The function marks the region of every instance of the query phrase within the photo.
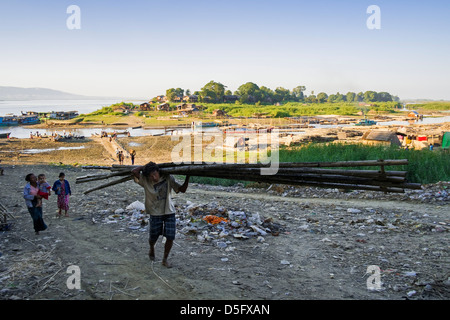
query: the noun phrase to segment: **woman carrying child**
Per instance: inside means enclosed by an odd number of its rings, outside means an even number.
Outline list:
[[[31,173],[26,176],[27,185],[24,188],[23,192],[23,196],[25,200],[27,208],[32,218],[34,229],[37,236],[40,231],[46,230],[47,226],[43,219],[43,215],[42,206],[37,208],[37,200],[42,197],[38,194],[39,189],[37,181],[37,177]]]

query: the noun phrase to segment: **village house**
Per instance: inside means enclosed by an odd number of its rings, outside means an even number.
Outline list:
[[[202,101],[206,103],[212,102],[211,101],[211,97],[207,96],[203,96],[205,97],[202,97]]]
[[[184,104],[177,105],[177,111],[180,113],[191,114],[195,112],[198,112],[199,110],[195,104],[190,104],[182,103]]]
[[[150,102],[147,102],[140,104],[139,110],[142,111],[152,111],[154,109],[151,103]]]
[[[160,95],[155,97],[156,101],[161,103],[162,102],[166,102],[167,100],[167,99],[164,95]]]
[[[239,96],[235,95],[226,95],[223,97],[223,101],[226,103],[233,103],[238,100],[239,100]]]
[[[218,109],[217,109],[213,111],[212,115],[215,117],[224,117],[228,116],[226,112],[222,110]]]
[[[423,119],[423,115],[421,115],[416,111],[410,111],[408,114],[408,118],[417,119]]]
[[[364,133],[361,139],[363,143],[370,145],[380,145],[391,146],[389,145],[401,146],[401,143],[396,133],[390,131],[384,130],[385,131],[377,130],[371,130]]]
[[[113,106],[113,111],[116,112],[121,112],[125,114],[128,114],[130,111],[130,107],[125,105],[116,105],[118,106]]]
[[[174,96],[176,97],[173,97],[172,101],[175,102],[181,102],[183,98],[179,96]]]
[[[188,95],[183,97],[183,101],[188,102],[198,102],[198,96],[196,95]]]
[[[163,104],[159,104],[157,107],[157,111],[170,111],[170,105],[167,103],[161,103]]]

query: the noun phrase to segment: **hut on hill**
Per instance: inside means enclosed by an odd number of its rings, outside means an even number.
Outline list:
[[[157,107],[157,111],[170,111],[170,105],[167,103],[161,103],[163,104],[159,104]]]
[[[215,117],[226,117],[227,115],[227,113],[223,110],[219,109],[215,109],[212,114]]]

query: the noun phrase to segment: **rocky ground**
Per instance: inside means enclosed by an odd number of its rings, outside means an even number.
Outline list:
[[[148,217],[140,211],[143,200],[143,191],[136,183],[129,182],[83,195],[83,191],[100,183],[75,184],[76,177],[88,174],[86,169],[53,165],[6,165],[5,176],[0,176],[3,205],[16,217],[11,229],[0,233],[0,299],[63,299],[67,300],[152,299],[233,299],[248,300],[259,299],[280,300],[379,299],[446,300],[450,298],[449,249],[449,183],[440,183],[398,195],[356,191],[344,193],[334,190],[286,187],[275,185],[256,188],[207,186],[191,184],[186,194],[175,195],[178,223],[178,234],[170,257],[174,267],[169,270],[161,265],[163,245],[159,240],[156,250],[157,261],[152,264],[148,258]],[[36,237],[22,195],[25,175],[30,172],[46,174],[52,183],[63,170],[73,189],[69,217],[56,218],[56,197],[52,196],[44,205],[45,219],[49,228]],[[70,287],[71,266],[80,267],[80,289]],[[380,272],[380,287],[374,286],[373,277],[370,265]],[[228,220],[215,224],[206,223],[208,215]]]

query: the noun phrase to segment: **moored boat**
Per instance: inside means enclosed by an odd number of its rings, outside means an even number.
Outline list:
[[[0,126],[15,126],[19,125],[19,120],[17,116],[11,115],[8,115],[4,116],[0,116]]]
[[[354,125],[359,126],[367,126],[376,125],[377,123],[376,121],[367,119],[361,119],[360,122],[359,122]]]

